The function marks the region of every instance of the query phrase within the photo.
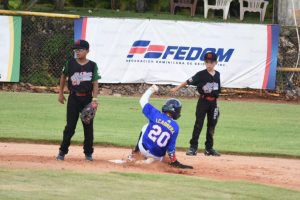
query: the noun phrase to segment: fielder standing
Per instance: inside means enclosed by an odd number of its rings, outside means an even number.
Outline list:
[[[64,67],[60,80],[60,84],[59,91],[58,101],[63,104],[66,100],[63,93],[66,80],[68,79],[68,88],[70,92],[67,103],[67,123],[63,132],[63,139],[61,145],[59,149],[59,153],[56,158],[58,160],[64,160],[65,155],[68,153],[68,149],[70,145],[71,139],[75,132],[75,130],[79,116],[79,114],[86,105],[92,101],[97,108],[98,84],[98,79],[102,78],[98,74],[98,68],[96,63],[90,60],[86,57],[89,52],[89,43],[84,40],[78,40],[73,47],[76,57],[69,60]],[[84,130],[84,145],[83,147],[86,160],[91,161],[93,160],[92,153],[93,155],[93,120],[88,124],[82,123]]]
[[[206,69],[198,72],[192,77],[175,88],[171,89],[171,92],[174,93],[183,87],[188,85],[192,85],[197,86],[197,89],[200,95],[197,105],[196,112],[196,120],[195,122],[191,140],[190,141],[190,148],[187,150],[186,155],[194,156],[197,154],[199,137],[201,132],[206,115],[207,115],[207,127],[206,136],[205,149],[204,154],[208,156],[221,156],[217,151],[213,149],[214,139],[214,135],[215,127],[217,123],[219,112],[217,104],[217,99],[221,91],[220,77],[220,73],[214,69],[217,64],[217,56],[214,52],[209,52],[205,54],[204,59]]]

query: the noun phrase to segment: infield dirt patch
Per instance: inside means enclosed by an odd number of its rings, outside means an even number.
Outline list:
[[[220,157],[207,157],[200,153],[196,156],[191,157],[185,155],[185,152],[177,152],[177,157],[179,161],[185,164],[191,165],[195,168],[191,170],[184,170],[172,168],[165,163],[139,164],[132,163],[116,164],[109,162],[109,160],[123,159],[125,160],[132,150],[126,148],[104,147],[95,146],[94,161],[92,162],[85,161],[83,151],[81,146],[72,145],[69,152],[64,161],[57,161],[55,158],[58,152],[59,145],[32,144],[26,143],[0,143],[0,167],[18,168],[25,169],[43,169],[66,170],[94,172],[109,172],[113,171],[126,172],[153,173],[172,173],[203,177],[220,180],[239,180],[276,186],[300,191],[300,159],[294,159],[246,156],[224,155]]]

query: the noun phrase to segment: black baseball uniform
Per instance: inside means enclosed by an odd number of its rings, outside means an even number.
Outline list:
[[[214,132],[218,117],[219,113],[217,105],[217,99],[221,91],[220,78],[220,74],[217,70],[213,76],[205,69],[205,70],[200,71],[188,80],[187,79],[187,84],[197,86],[197,89],[200,95],[197,105],[196,112],[196,119],[192,136],[192,138],[190,141],[190,147],[198,150],[198,141],[203,125],[206,114],[207,116],[207,125],[206,140],[205,145],[206,149],[212,149],[214,140],[213,139]]]
[[[76,127],[79,116],[79,114],[85,106],[91,102],[92,100],[93,82],[101,78],[98,74],[98,68],[96,63],[92,61],[88,61],[85,65],[81,65],[73,58],[67,62],[63,70],[63,74],[68,78],[68,87],[70,94],[68,98],[67,107],[67,124],[65,127],[63,134],[63,140],[60,147],[60,151],[64,154],[68,154],[68,149],[70,145],[71,139],[75,132]],[[93,152],[93,138],[94,140],[93,131],[93,120],[88,124],[82,123],[84,130],[84,153],[87,155],[91,155]]]

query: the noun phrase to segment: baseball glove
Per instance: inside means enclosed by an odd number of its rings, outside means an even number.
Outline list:
[[[90,103],[86,106],[85,106],[81,112],[80,117],[84,124],[90,124],[91,121],[95,116],[97,108],[97,103],[93,102]]]
[[[193,169],[193,167],[188,165],[185,165],[176,160],[175,162],[171,162],[170,165],[173,167],[183,169]]]

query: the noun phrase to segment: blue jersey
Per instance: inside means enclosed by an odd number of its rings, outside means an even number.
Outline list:
[[[177,123],[171,118],[167,115],[161,112],[154,107],[149,103],[144,106],[143,111],[144,115],[149,119],[148,125],[142,137],[142,142],[148,151],[149,150],[152,155],[159,157],[165,156],[167,150],[170,154],[175,152],[176,145],[176,141],[179,131],[179,127]]]

